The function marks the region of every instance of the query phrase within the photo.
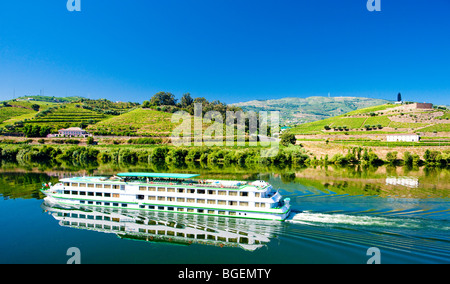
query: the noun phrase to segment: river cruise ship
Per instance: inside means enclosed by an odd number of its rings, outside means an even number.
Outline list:
[[[289,198],[283,199],[280,193],[265,181],[238,181],[199,179],[197,174],[147,173],[119,173],[112,177],[75,177],[61,179],[56,185],[46,184],[41,191],[47,196],[46,201],[65,205],[92,206],[146,210],[192,214],[199,214],[246,218],[276,220],[282,221],[286,219],[290,212]]]

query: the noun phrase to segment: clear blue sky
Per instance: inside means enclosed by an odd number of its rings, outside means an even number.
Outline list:
[[[450,105],[450,0],[381,0],[381,12],[369,12],[366,8],[366,0],[160,0],[81,0],[82,12],[69,12],[66,8],[66,0],[2,0],[0,6],[0,100],[12,99],[14,89],[16,96],[39,94],[41,88],[47,96],[80,96],[125,101],[142,102],[159,91],[173,92],[179,99],[184,92],[190,92],[194,98],[203,96],[210,100],[218,99],[227,103],[259,99],[269,99],[287,97],[328,96],[364,96],[378,98],[395,99],[398,92],[407,100]]]

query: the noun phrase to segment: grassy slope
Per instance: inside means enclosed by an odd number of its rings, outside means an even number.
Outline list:
[[[8,101],[8,103],[12,107],[0,107],[0,127],[4,127],[7,125],[13,125],[17,121],[23,121],[26,119],[28,120],[34,118],[38,112],[33,110],[31,107],[34,104],[38,104],[40,107],[40,112],[56,105],[55,103],[34,101],[30,102],[26,101]]]
[[[169,136],[176,125],[171,123],[172,114],[154,110],[138,108],[127,113],[106,119],[94,125],[89,125],[88,130],[93,131],[122,132],[129,132],[141,135],[164,136]]]
[[[438,131],[439,132],[450,132],[450,123],[437,123],[430,120],[430,122],[425,121],[415,122],[401,122],[392,120],[393,117],[399,117],[404,111],[396,108],[399,106],[387,104],[379,106],[371,107],[350,112],[346,114],[323,120],[299,125],[291,129],[290,131],[295,134],[336,134],[336,132],[332,130],[327,132],[323,131],[325,126],[329,126],[330,128],[347,126],[350,130],[351,134],[361,134],[361,135],[373,133],[373,130],[367,131],[363,130],[366,125],[375,126],[382,125],[382,131],[387,133],[392,132],[409,132],[413,131],[428,132]],[[440,119],[444,119],[448,117],[450,112],[446,111],[443,116],[439,117]],[[425,114],[430,115],[438,111],[432,111]],[[370,116],[371,113],[376,113],[376,116]],[[410,113],[420,114],[420,111]],[[344,133],[340,131],[337,133]]]
[[[8,124],[3,122],[5,122],[15,117],[32,114],[33,116],[36,112],[33,110],[24,108],[10,107],[1,107],[0,110],[0,123],[4,124]]]
[[[164,136],[169,136],[177,124],[171,123],[172,114],[154,110],[138,108],[118,116],[107,115],[79,107],[82,103],[59,103],[35,101],[31,102],[23,101],[16,102],[8,101],[13,107],[0,107],[0,127],[14,124],[17,120],[26,123],[36,123],[50,126],[56,129],[72,126],[77,126],[82,122],[95,123],[89,126],[88,130],[122,135],[128,133],[135,135]],[[428,132],[450,132],[450,124],[444,121],[450,117],[450,111],[446,111],[437,118],[442,119],[441,123],[423,120],[417,122],[393,121],[392,117],[398,117],[403,111],[397,109],[396,105],[387,104],[357,110],[338,116],[314,122],[298,125],[290,130],[295,134],[341,134],[345,133],[361,135],[374,133],[409,132],[413,131]],[[41,105],[40,113],[52,107],[52,112],[36,118],[37,112],[31,109],[32,103]],[[335,127],[347,127],[350,131],[324,131],[324,126]],[[384,128],[368,131],[363,130],[365,125],[380,125]],[[420,114],[420,112],[406,112],[405,116],[412,114]],[[370,113],[376,113],[376,116],[371,116]],[[107,109],[112,108],[108,105]]]
[[[281,120],[289,124],[304,121],[310,122],[345,114],[353,110],[373,106],[378,106],[388,102],[385,100],[356,97],[319,97],[302,98],[286,98],[270,100],[254,101],[233,104],[240,107],[245,111],[280,111],[281,116]]]
[[[84,103],[60,103],[42,102],[34,101],[30,102],[24,101],[14,102],[10,101],[11,107],[4,107],[0,108],[0,128],[9,125],[13,125],[15,121],[22,121],[26,124],[37,124],[41,126],[49,126],[55,129],[55,130],[72,126],[79,126],[81,122],[95,123],[87,127],[88,131],[105,131],[110,135],[126,135],[129,133],[134,135],[163,136],[169,136],[177,125],[170,122],[173,114],[155,110],[138,108],[117,116],[107,115],[91,110],[83,108]],[[127,106],[124,107],[119,104],[111,105],[102,108],[102,105],[89,105],[93,102],[88,102],[87,105],[101,108],[102,109],[125,111]],[[41,107],[39,113],[31,109],[32,104],[39,104]],[[101,104],[103,101],[98,101],[93,103]],[[43,113],[46,109],[49,111]]]
[[[133,107],[126,103],[115,103],[105,100],[85,100],[84,102],[68,103],[70,101],[77,98],[57,98],[64,102],[42,101],[7,101],[10,107],[0,107],[0,127],[4,128],[6,125],[14,125],[14,122],[21,121],[25,124],[37,124],[41,126],[50,126],[55,130],[72,126],[80,126],[81,123],[97,123],[113,116],[102,112],[110,110],[120,112],[125,112]],[[37,103],[40,107],[39,111],[34,111],[31,106]],[[20,131],[20,127],[12,131]],[[90,109],[83,108],[83,106],[90,108]]]

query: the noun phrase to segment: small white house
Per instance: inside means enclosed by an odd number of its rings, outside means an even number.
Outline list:
[[[390,142],[419,142],[420,138],[420,136],[416,134],[396,134],[392,135],[387,135],[387,141]]]

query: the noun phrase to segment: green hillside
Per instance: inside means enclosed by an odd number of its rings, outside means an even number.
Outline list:
[[[245,111],[253,111],[257,112],[262,111],[280,111],[280,120],[282,124],[291,125],[316,121],[345,114],[349,112],[363,108],[382,105],[383,105],[389,102],[386,100],[356,97],[317,97],[301,98],[286,98],[270,100],[257,100],[233,104],[235,106],[240,107]]]
[[[1,107],[0,110],[0,123],[2,123],[3,125],[4,122],[16,117],[21,116],[26,116],[30,114],[34,115],[37,112],[31,109],[14,107]]]
[[[10,101],[5,101],[0,103],[0,128],[9,128],[13,127],[17,123],[18,123],[32,119],[41,111],[45,111],[51,107],[58,105],[50,102],[30,101],[12,100]],[[39,105],[39,110],[33,109],[34,105]]]
[[[39,113],[32,119],[24,123],[37,124],[41,126],[50,126],[55,129],[63,128],[73,126],[79,126],[83,123],[88,124],[93,124],[98,122],[109,117],[109,116],[102,113],[99,113],[88,109],[84,109],[81,105],[74,103],[67,104],[61,104],[48,109]]]
[[[37,101],[40,102],[45,102],[60,103],[75,102],[85,98],[77,96],[69,97],[57,97],[51,96],[53,97],[47,96],[35,95],[33,96],[26,96],[20,97],[16,100],[27,100],[35,102]]]
[[[138,136],[168,137],[176,126],[171,121],[173,111],[181,109],[179,105],[175,105],[159,107],[143,108],[136,103],[114,102],[105,99],[93,100],[82,98],[46,98],[42,101],[32,100],[11,100],[0,103],[0,128],[1,132],[17,133],[24,132],[24,129],[36,126],[42,127],[54,133],[59,129],[75,126],[85,128],[95,135]],[[306,99],[290,98],[267,101],[259,101],[252,106],[248,103],[244,103],[244,111],[261,109],[268,110],[281,109],[286,113],[290,109],[290,115],[300,115],[294,111],[303,103],[302,112],[304,116],[297,116],[313,118],[318,121],[299,124],[289,130],[293,133],[311,135],[318,134],[332,135],[341,134],[349,134],[353,135],[420,132],[425,133],[450,132],[450,111],[443,107],[430,110],[417,109],[414,104],[397,105],[391,104],[378,104],[384,100],[376,100],[364,98],[331,98],[315,97]],[[215,103],[204,102],[204,108],[219,106],[225,110],[228,106]],[[335,117],[327,117],[338,113]],[[350,111],[342,113],[345,109]]]
[[[373,133],[398,133],[421,132],[450,132],[449,116],[450,112],[448,109],[436,109],[430,110],[416,109],[414,104],[402,105],[385,104],[385,105],[378,106],[361,109],[342,115],[318,121],[298,125],[290,130],[293,134],[339,134],[346,133],[354,135],[357,134],[363,135]]]
[[[42,137],[50,133],[56,133],[60,128],[79,127],[87,129],[91,134],[98,135],[129,136],[160,136],[169,137],[176,125],[171,123],[172,113],[178,110],[193,112],[193,103],[202,103],[204,113],[208,110],[224,113],[228,110],[236,110],[236,108],[229,108],[224,104],[218,101],[209,102],[203,98],[192,99],[188,94],[183,95],[182,102],[178,104],[171,93],[159,92],[151,98],[168,97],[173,101],[168,101],[163,105],[159,102],[145,101],[145,109],[137,103],[127,102],[114,102],[104,99],[93,100],[84,98],[73,97],[69,98],[42,97],[38,96],[24,98],[19,100],[4,101],[0,110],[0,133],[7,133],[16,134],[23,133],[31,137],[38,135]]]
[[[84,128],[91,124],[95,124],[111,117],[120,115],[140,106],[136,103],[124,102],[114,102],[104,99],[94,100],[77,97],[69,97],[65,98],[37,96],[32,96],[1,102],[0,105],[0,128],[1,132],[17,133],[24,132],[24,128],[36,126],[47,128],[54,133],[59,129],[75,126]]]
[[[120,135],[124,134],[131,135],[166,136],[169,136],[175,126],[171,121],[172,114],[151,109],[146,109],[138,108],[127,113],[117,116],[108,118],[88,127],[87,129],[95,134],[102,135]]]

